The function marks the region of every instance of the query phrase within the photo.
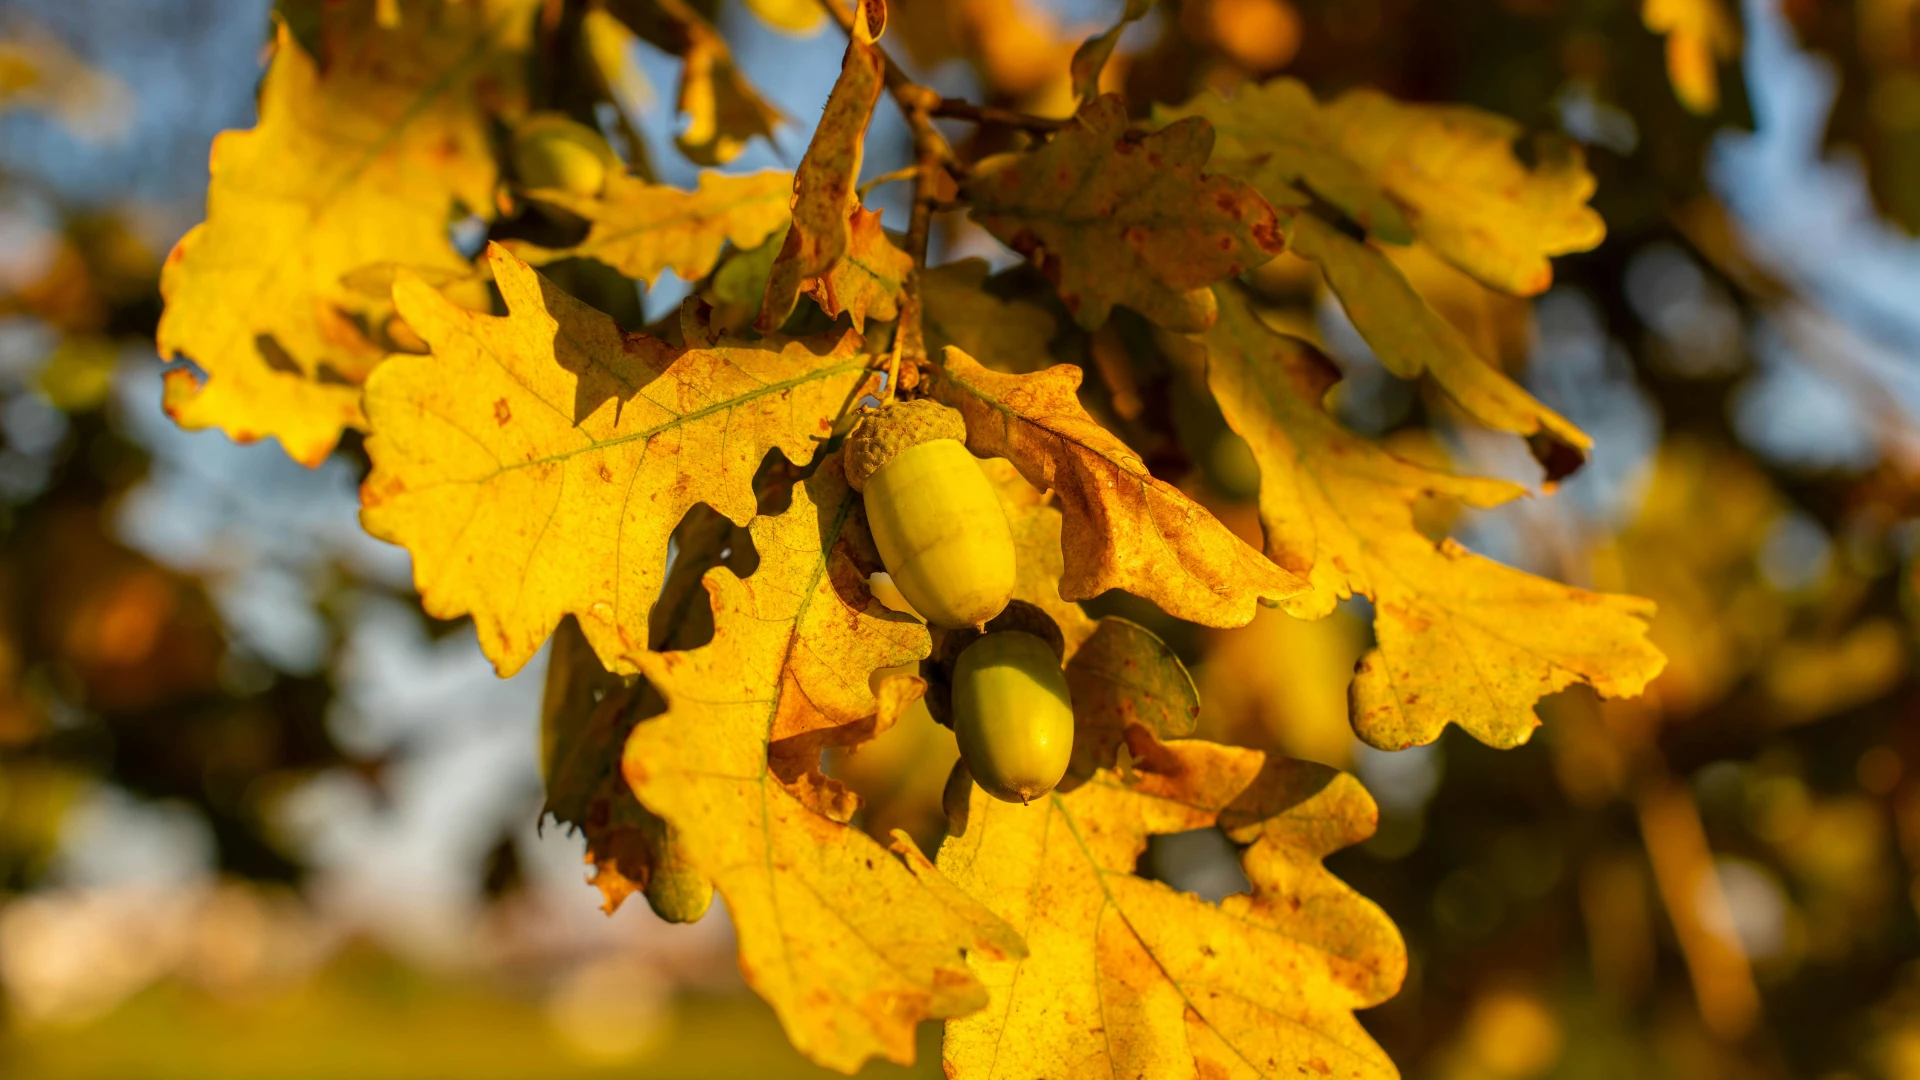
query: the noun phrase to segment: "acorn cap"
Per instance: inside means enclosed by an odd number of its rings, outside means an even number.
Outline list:
[[[930,398],[907,401],[895,400],[885,405],[876,413],[865,417],[846,439],[844,461],[845,478],[855,491],[862,491],[871,476],[900,453],[914,446],[941,439],[952,439],[964,444],[967,432],[960,413]]]

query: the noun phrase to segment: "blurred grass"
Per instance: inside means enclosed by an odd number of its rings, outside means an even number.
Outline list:
[[[138,993],[110,1013],[85,1025],[0,1032],[0,1076],[16,1080],[429,1080],[582,1080],[619,1077],[629,1080],[774,1080],[838,1076],[805,1062],[789,1045],[769,1007],[750,994],[685,994],[672,999],[660,1038],[640,1054],[616,1061],[592,1059],[567,1042],[550,1022],[541,1001],[481,977],[462,981],[420,973],[386,957],[361,952],[338,960],[304,983],[263,993],[216,994],[174,980]],[[858,1075],[875,1080],[940,1077],[938,1025],[921,1028],[916,1066],[908,1069],[876,1062]]]

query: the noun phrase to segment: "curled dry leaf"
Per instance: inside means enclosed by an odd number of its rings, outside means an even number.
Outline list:
[[[514,253],[535,266],[570,257],[591,257],[636,280],[650,283],[668,268],[685,281],[697,281],[712,271],[726,242],[744,250],[755,248],[787,224],[791,175],[768,171],[742,176],[703,172],[696,190],[686,191],[618,173],[610,175],[604,192],[597,198],[586,198],[559,191],[534,191],[534,198],[561,207],[591,222],[587,236],[576,246],[554,249],[523,243],[509,244]]]
[[[1054,492],[1063,509],[1065,570],[1059,592],[1067,600],[1089,599],[1115,587],[1151,601],[1173,616],[1216,627],[1241,626],[1252,619],[1256,602],[1275,602],[1305,590],[1304,580],[1270,562],[1179,490],[1153,477],[1136,454],[1083,410],[1076,396],[1081,371],[1067,364],[1024,376],[992,372],[951,346],[930,388],[938,399],[961,412],[967,423],[969,448],[982,457],[1005,457],[1036,487]]]
[[[1099,82],[1106,65],[1126,28],[1141,18],[1152,8],[1151,0],[1128,0],[1119,18],[1111,28],[1085,41],[1075,52],[1070,62],[1069,69],[1075,95],[1082,103],[1091,101],[1099,96]]]
[[[803,290],[832,318],[846,311],[856,331],[864,333],[866,318],[893,320],[898,314],[900,297],[913,266],[912,258],[893,244],[881,227],[882,213],[854,206],[849,216],[849,247],[825,274],[807,279]]]
[[[782,119],[778,110],[765,101],[741,73],[719,31],[685,0],[605,0],[605,9],[649,43],[683,60],[677,108],[687,121],[674,142],[689,159],[701,165],[723,164],[734,159],[754,136],[769,138]]]
[[[1202,171],[1214,143],[1211,128],[1202,120],[1185,120],[1146,136],[1130,132],[1121,99],[1110,94],[1083,107],[1074,123],[1035,150],[997,155],[979,162],[963,192],[973,205],[972,219],[1033,262],[1056,286],[1065,305],[1085,328],[1099,328],[1115,304],[1124,304],[1171,330],[1201,330],[1212,321],[1212,297],[1207,287],[1267,261],[1285,245],[1273,210],[1248,183]]]
[[[879,0],[864,0],[856,5],[855,25],[846,50],[841,71],[794,178],[791,203],[793,223],[773,266],[756,326],[764,333],[773,331],[786,321],[810,279],[819,279],[831,272],[852,246],[855,218],[850,213],[858,208],[854,187],[860,170],[867,127],[884,83],[885,58],[874,42],[885,24],[885,5]]]
[[[1101,769],[1074,786],[1022,807],[973,791],[964,821],[941,847],[937,867],[1022,933],[1029,950],[1024,961],[976,955],[970,963],[994,992],[987,1009],[946,1025],[946,1074],[956,1080],[1024,1074],[1069,1080],[1127,1076],[1335,1076],[1384,1080],[1398,1073],[1352,1014],[1394,994],[1405,972],[1405,947],[1386,914],[1323,869],[1320,859],[1371,834],[1376,814],[1371,800],[1353,778],[1319,765],[1264,758],[1260,752],[1192,740],[1162,743],[1137,723],[1123,732],[1131,766]],[[1251,892],[1213,904],[1133,874],[1148,837],[1217,825],[1239,845]]]
[[[1351,239],[1311,214],[1302,213],[1289,220],[1288,233],[1292,251],[1319,264],[1351,321],[1385,367],[1400,378],[1416,378],[1427,372],[1455,403],[1482,424],[1526,437],[1551,484],[1581,467],[1591,449],[1593,440],[1583,431],[1539,401],[1474,351],[1463,334],[1426,302],[1388,258],[1362,242]]]
[[[276,436],[292,458],[313,467],[328,455],[344,428],[363,426],[359,386],[390,349],[383,328],[393,309],[385,298],[370,298],[345,283],[348,274],[376,263],[398,263],[465,279],[472,269],[449,240],[447,223],[457,208],[489,216],[497,169],[488,134],[488,111],[520,109],[520,74],[533,0],[485,0],[428,11],[416,4],[396,29],[375,28],[368,5],[333,5],[323,12],[309,52],[282,22],[273,61],[260,90],[260,122],[251,130],[224,132],[214,141],[207,220],[185,234],[168,258],[160,281],[165,307],[157,333],[162,358],[189,358],[206,377],[178,368],[167,374],[165,405],[174,419],[187,428],[219,428],[238,441]],[[461,304],[485,305],[485,285],[469,280],[450,291]]]
[[[795,489],[789,510],[751,525],[761,566],[745,581],[717,568],[704,579],[715,610],[713,642],[692,651],[642,654],[634,661],[667,701],[666,713],[636,726],[623,753],[623,773],[642,802],[677,828],[691,863],[723,893],[738,936],[741,968],[750,985],[774,1007],[795,1046],[815,1062],[850,1073],[872,1055],[907,1064],[913,1058],[915,1025],[924,1018],[962,1015],[986,1004],[986,988],[966,969],[964,954],[1013,958],[1022,952],[1018,938],[996,917],[955,889],[928,885],[922,868],[905,865],[840,816],[819,811],[822,776],[810,770],[783,780],[769,765],[770,745],[864,722],[878,709],[868,681],[875,671],[926,656],[930,644],[924,626],[884,609],[867,591],[865,574],[849,555],[858,497],[846,486],[835,456]]]
[[[1278,78],[1264,84],[1241,86],[1229,100],[1210,90],[1177,108],[1156,111],[1157,120],[1204,117],[1219,131],[1220,144],[1210,166],[1253,184],[1276,206],[1301,206],[1300,183],[1384,240],[1404,243],[1414,231],[1443,257],[1490,286],[1519,295],[1536,295],[1552,284],[1550,256],[1593,249],[1605,237],[1604,221],[1586,204],[1596,186],[1577,145],[1549,136],[1538,139],[1531,168],[1512,153],[1520,128],[1507,118],[1465,106],[1405,105],[1371,89],[1354,90],[1322,106],[1298,80]]]
[[[1274,560],[1311,580],[1313,591],[1284,605],[1302,617],[1324,617],[1340,599],[1358,593],[1374,601],[1376,646],[1361,659],[1351,690],[1353,727],[1364,741],[1387,750],[1431,742],[1451,722],[1490,745],[1506,747],[1525,742],[1539,722],[1532,707],[1539,698],[1575,683],[1586,683],[1607,698],[1638,694],[1664,665],[1664,657],[1646,640],[1653,604],[1636,597],[1591,592],[1522,573],[1473,554],[1450,539],[1434,542],[1415,528],[1412,505],[1423,494],[1449,495],[1475,506],[1495,506],[1525,493],[1505,481],[1449,475],[1406,462],[1341,427],[1321,406],[1335,376],[1324,358],[1261,324],[1238,289],[1221,288],[1221,318],[1207,337],[1207,380],[1230,426],[1248,442],[1261,469],[1260,514]]]
[[[574,614],[602,662],[619,673],[634,671],[629,654],[648,648],[648,613],[660,589],[669,536],[689,509],[702,501],[742,526],[756,514],[752,476],[773,448],[798,464],[808,461],[868,375],[854,335],[818,343],[776,338],[749,343],[722,339],[680,347],[617,327],[611,319],[563,293],[497,244],[488,257],[510,314],[501,317],[465,311],[410,276],[394,285],[395,302],[433,354],[395,357],[367,386],[372,472],[362,487],[362,523],[372,534],[409,548],[423,604],[439,618],[473,615],[482,648],[504,676],[528,661],[564,614]]]

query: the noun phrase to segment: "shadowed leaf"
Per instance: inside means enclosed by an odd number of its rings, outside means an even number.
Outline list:
[[[751,529],[763,562],[747,580],[716,568],[705,579],[715,612],[715,639],[697,650],[638,655],[635,662],[668,703],[668,712],[636,727],[625,748],[623,772],[643,803],[676,826],[689,860],[724,896],[739,939],[741,971],[773,1007],[798,1050],[817,1062],[850,1073],[872,1055],[907,1064],[913,1057],[915,1025],[924,1018],[958,1016],[984,1005],[987,991],[965,967],[963,954],[1011,957],[1019,954],[1019,941],[997,918],[950,886],[929,887],[917,850],[903,863],[846,821],[850,796],[817,772],[818,754],[780,775],[769,764],[770,745],[852,729],[865,738],[878,705],[868,682],[875,671],[927,655],[928,633],[917,621],[887,612],[870,594],[849,553],[858,497],[846,486],[835,457],[795,490],[787,513],[757,519]]]
[[[472,269],[447,237],[455,207],[489,216],[497,170],[488,134],[488,111],[520,108],[519,67],[534,0],[478,0],[429,12],[415,5],[397,29],[373,27],[371,3],[331,5],[315,29],[321,56],[308,54],[283,23],[260,95],[260,122],[250,130],[221,133],[213,146],[207,220],[184,235],[167,260],[160,286],[166,306],[157,331],[160,354],[191,359],[206,378],[180,368],[168,373],[165,402],[170,415],[187,428],[217,427],[238,441],[276,436],[292,458],[311,466],[326,458],[344,428],[363,426],[359,386],[390,349],[385,337],[391,303],[359,293],[343,281],[347,274],[376,263],[396,263],[466,278]],[[467,281],[452,291],[461,304],[485,305],[485,286]]]
[[[619,673],[634,671],[628,655],[648,645],[648,614],[660,589],[669,535],[692,506],[703,501],[742,526],[757,512],[751,477],[772,448],[799,464],[808,460],[867,375],[853,335],[835,342],[692,340],[684,347],[618,328],[611,319],[564,294],[497,244],[488,256],[510,314],[502,318],[462,310],[416,279],[404,278],[394,288],[397,306],[434,352],[395,358],[367,387],[372,473],[362,487],[362,522],[372,534],[409,548],[426,610],[446,619],[472,613],[483,649],[504,676],[529,660],[563,614],[574,614],[602,662]]]
[[[1575,683],[1587,683],[1606,698],[1638,694],[1665,663],[1646,636],[1652,603],[1635,597],[1590,592],[1516,571],[1473,554],[1450,539],[1434,542],[1415,528],[1412,504],[1424,494],[1445,494],[1484,508],[1525,494],[1516,484],[1449,475],[1406,462],[1341,427],[1320,405],[1335,376],[1322,357],[1262,325],[1237,289],[1221,288],[1221,319],[1207,336],[1207,379],[1230,426],[1249,443],[1261,469],[1260,514],[1274,560],[1311,580],[1313,591],[1284,605],[1295,616],[1322,617],[1342,598],[1358,593],[1374,601],[1376,647],[1361,658],[1351,691],[1353,727],[1363,740],[1387,750],[1428,743],[1451,722],[1492,746],[1524,743],[1539,722],[1532,707],[1539,698]]]

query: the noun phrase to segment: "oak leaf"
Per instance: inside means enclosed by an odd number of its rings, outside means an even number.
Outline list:
[[[920,281],[926,347],[935,356],[946,346],[953,345],[993,370],[1014,373],[1036,372],[1049,365],[1049,346],[1058,330],[1055,318],[1043,307],[1026,299],[998,297],[986,289],[990,266],[984,259],[967,259],[922,271]]]
[[[882,0],[863,0],[855,5],[855,22],[843,59],[842,68],[792,183],[792,225],[775,261],[756,326],[764,333],[777,329],[787,319],[810,280],[826,276],[848,252],[853,242],[854,210],[859,209],[854,188],[860,169],[866,130],[884,83],[885,60],[875,41],[884,29],[886,8]]]
[[[393,308],[348,286],[344,277],[371,264],[398,263],[459,278],[472,270],[449,239],[448,222],[457,207],[489,215],[497,169],[487,130],[489,110],[516,111],[521,91],[518,71],[530,26],[533,0],[488,0],[433,8],[411,6],[398,29],[373,27],[370,3],[330,5],[316,30],[321,54],[311,56],[280,23],[272,64],[261,87],[258,126],[218,135],[213,146],[207,220],[185,234],[168,258],[160,280],[165,306],[157,331],[160,354],[191,359],[206,378],[180,368],[167,373],[167,412],[187,428],[218,427],[240,442],[273,435],[297,461],[315,466],[329,453],[344,428],[363,426],[359,386],[387,352],[384,325]],[[484,285],[468,280],[453,291],[461,303],[484,305]]]
[[[990,371],[956,348],[950,347],[930,389],[935,397],[964,414],[968,432],[967,446],[978,456],[1007,458],[1033,486],[1054,492],[1064,513],[1065,572],[1059,594],[1067,600],[1089,599],[1116,587],[1155,603],[1173,616],[1216,627],[1242,626],[1252,619],[1256,602],[1281,600],[1305,589],[1305,581],[1273,564],[1176,488],[1153,477],[1138,456],[1085,412],[1076,397],[1081,371],[1067,364],[1023,376]]]
[[[1203,330],[1213,318],[1210,285],[1265,262],[1285,246],[1273,210],[1250,185],[1230,177],[1203,173],[1214,138],[1205,121],[1187,119],[1145,136],[1130,132],[1123,104],[1111,94],[1086,105],[1071,124],[1038,149],[993,156],[977,163],[964,191],[973,206],[972,219],[1034,263],[1055,284],[1066,307],[1082,325],[1092,330],[1104,324],[1114,304],[1124,304],[1171,330]]]
[[[1396,376],[1412,379],[1426,372],[1467,413],[1486,426],[1526,437],[1547,472],[1547,481],[1554,482],[1578,469],[1593,446],[1588,434],[1545,405],[1476,353],[1460,330],[1434,310],[1384,254],[1341,233],[1311,214],[1302,213],[1289,220],[1288,237],[1292,251],[1318,264],[1349,318],[1383,365]]]
[[[1411,229],[1441,256],[1493,287],[1522,296],[1542,293],[1553,281],[1548,256],[1590,250],[1605,237],[1604,222],[1586,203],[1596,185],[1577,146],[1556,137],[1538,139],[1531,169],[1512,153],[1520,128],[1505,117],[1464,106],[1406,105],[1370,89],[1353,90],[1323,106],[1296,79],[1282,78],[1239,88],[1230,100],[1210,90],[1175,109],[1155,110],[1158,121],[1203,117],[1212,123],[1220,140],[1210,167],[1253,184],[1276,206],[1299,206],[1305,201],[1294,185],[1302,184],[1384,240],[1405,243]]]
[[[1328,614],[1339,600],[1357,593],[1373,600],[1376,646],[1361,659],[1351,689],[1351,721],[1362,739],[1378,748],[1397,749],[1432,741],[1452,722],[1485,743],[1506,748],[1524,742],[1539,723],[1532,706],[1540,698],[1579,681],[1608,698],[1637,695],[1665,662],[1646,637],[1653,604],[1636,597],[1591,592],[1522,573],[1473,554],[1452,540],[1431,541],[1414,526],[1413,503],[1425,494],[1452,496],[1472,506],[1495,506],[1525,493],[1504,481],[1450,475],[1407,462],[1341,427],[1321,406],[1335,377],[1323,358],[1260,323],[1241,292],[1222,286],[1220,319],[1207,336],[1207,382],[1232,429],[1248,442],[1261,469],[1260,514],[1273,560],[1312,581],[1313,591],[1284,605],[1291,614],[1312,619]]]
[[[804,289],[831,318],[847,312],[856,331],[864,332],[865,320],[870,317],[886,321],[898,316],[900,295],[913,268],[913,259],[893,244],[881,227],[881,211],[869,211],[856,204],[849,215],[849,236],[847,249],[825,274],[806,279]]]
[[[1265,758],[1260,752],[1194,740],[1162,742],[1138,723],[1124,729],[1129,762],[1103,768],[1030,805],[1004,803],[977,790],[938,856],[938,868],[1022,933],[1029,950],[1024,961],[975,955],[970,962],[994,993],[985,1011],[947,1023],[944,1052],[947,1075],[957,1080],[1015,1075],[1066,1079],[1123,1076],[1397,1077],[1393,1065],[1351,1013],[1392,996],[1405,973],[1405,945],[1383,912],[1323,869],[1320,859],[1371,834],[1376,816],[1371,799],[1354,779],[1320,765]],[[1149,836],[1221,825],[1238,846],[1251,891],[1213,904],[1133,874]]]
[[[594,258],[629,278],[650,283],[669,268],[685,281],[697,281],[712,271],[726,242],[744,250],[754,248],[786,226],[791,175],[772,171],[739,176],[706,171],[693,192],[652,183],[620,173],[610,174],[604,192],[596,199],[553,190],[531,192],[530,197],[560,207],[592,223],[581,242],[568,248],[546,248],[524,243],[510,244],[511,250],[535,266],[570,257]]]
[[[1741,44],[1740,28],[1718,0],[1643,0],[1642,21],[1647,30],[1665,37],[1666,69],[1677,98],[1689,111],[1703,116],[1717,110],[1719,99],[1717,64],[1738,56]]]
[[[668,703],[665,714],[637,725],[626,745],[621,768],[640,800],[679,830],[689,859],[727,899],[746,980],[774,1007],[795,1046],[819,1064],[849,1072],[875,1054],[905,1064],[913,1059],[915,1025],[924,1018],[962,1015],[986,1004],[986,988],[966,969],[963,954],[1015,957],[1022,951],[1017,937],[980,905],[926,874],[925,858],[902,841],[905,866],[859,830],[817,810],[819,786],[833,784],[812,770],[778,776],[769,763],[779,744],[861,725],[878,707],[868,681],[875,671],[927,655],[930,639],[918,621],[888,612],[866,590],[866,574],[851,556],[858,496],[847,487],[834,456],[794,490],[789,510],[751,525],[761,565],[745,580],[722,568],[705,576],[716,623],[712,643],[692,651],[642,654],[635,662]]]
[[[744,79],[721,33],[686,0],[607,0],[606,9],[646,42],[682,59],[682,72],[676,107],[687,120],[675,139],[676,146],[693,162],[703,165],[723,164],[737,157],[753,137],[769,138],[783,117]]]
[[[395,304],[434,352],[394,357],[366,386],[373,471],[362,487],[362,524],[374,535],[409,548],[424,606],[439,618],[472,613],[483,650],[505,676],[530,659],[564,613],[574,614],[602,662],[620,674],[635,670],[627,654],[647,648],[649,611],[660,589],[669,535],[692,506],[703,501],[739,525],[757,513],[751,479],[769,450],[806,463],[867,376],[854,334],[834,342],[701,340],[697,323],[684,347],[618,328],[611,319],[559,290],[498,244],[487,255],[509,313],[503,317],[464,311],[412,276],[394,285]]]

